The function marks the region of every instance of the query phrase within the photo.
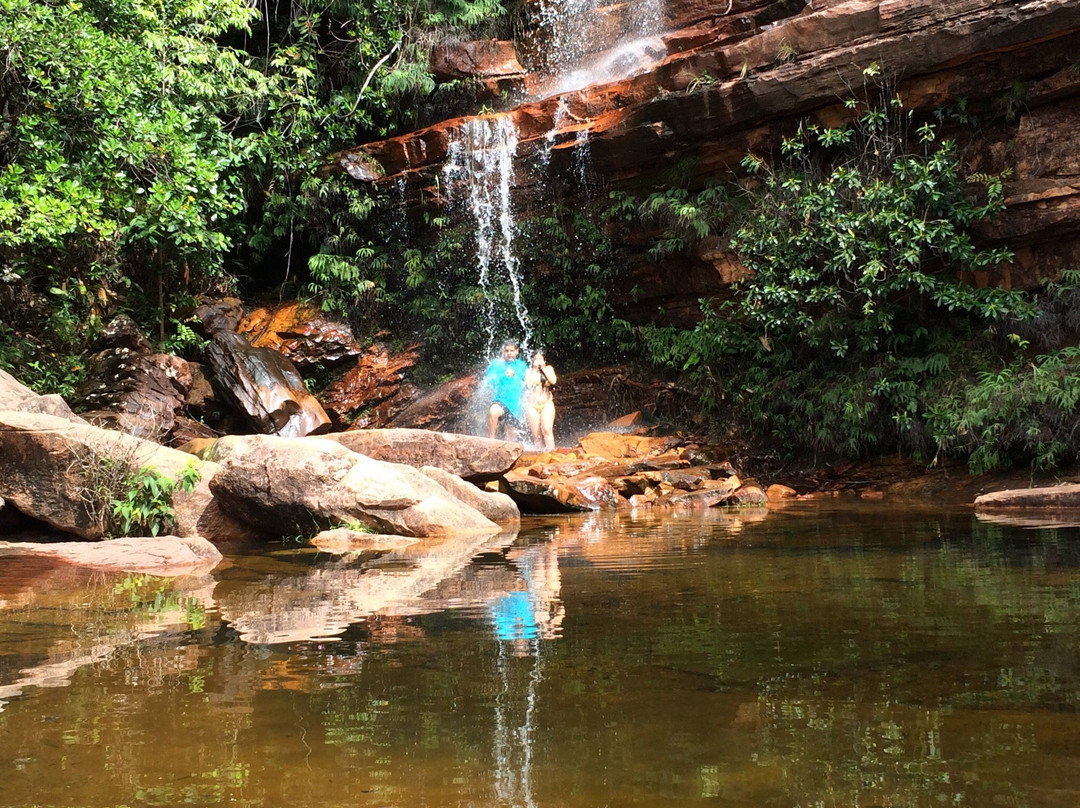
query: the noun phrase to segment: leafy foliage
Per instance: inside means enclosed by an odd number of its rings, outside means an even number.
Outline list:
[[[196,293],[231,289],[238,263],[303,243],[315,243],[319,259],[295,269],[316,289],[349,301],[370,288],[360,266],[373,258],[357,245],[334,245],[342,230],[308,214],[329,196],[347,195],[354,213],[371,204],[360,190],[344,191],[318,174],[327,153],[410,123],[417,104],[402,100],[429,92],[425,47],[457,26],[481,27],[504,13],[498,0],[330,0],[324,3],[254,4],[241,0],[198,1],[0,0],[0,285],[19,285],[31,297],[50,294],[58,339],[31,351],[32,360],[44,364],[81,352],[105,318],[123,309],[143,324],[158,323],[160,339]],[[39,324],[17,323],[5,311],[0,360],[13,367],[13,344],[43,330]],[[59,374],[40,373],[42,384]]]
[[[191,493],[202,476],[192,460],[177,476],[175,480],[166,477],[152,467],[145,466],[128,474],[124,480],[121,495],[112,501],[112,513],[120,536],[145,535],[157,536],[162,531],[171,529],[175,524],[175,513],[172,502],[173,493],[177,489],[187,493]]]
[[[831,129],[805,123],[784,145],[776,165],[752,154],[746,158],[745,209],[732,202],[731,194],[669,192],[646,199],[642,212],[665,215],[670,227],[654,252],[681,250],[717,230],[733,233],[731,244],[750,272],[730,301],[703,304],[703,319],[694,330],[651,327],[642,333],[652,361],[687,372],[700,384],[705,405],[722,410],[741,431],[754,433],[791,455],[810,452],[851,457],[900,449],[931,460],[966,456],[976,472],[1025,461],[1046,469],[1075,457],[1080,448],[1071,411],[1079,382],[1073,348],[1059,345],[1075,320],[1072,276],[1038,300],[988,284],[984,289],[967,280],[1012,259],[1006,249],[976,249],[969,229],[1003,208],[1002,176],[962,177],[955,144],[940,140],[932,123],[916,126],[895,97],[879,108],[848,105],[857,116],[852,125]],[[1029,334],[1056,332],[1059,342],[1034,358],[1026,356]]]

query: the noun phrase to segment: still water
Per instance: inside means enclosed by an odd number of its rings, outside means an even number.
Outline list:
[[[211,577],[174,580],[87,572],[0,559],[0,806],[561,806],[1053,806],[1080,806],[1080,528],[1036,529],[980,522],[967,510],[929,510],[894,503],[803,502],[773,511],[590,515],[527,520],[518,534],[368,558],[320,554],[294,545],[235,548]]]

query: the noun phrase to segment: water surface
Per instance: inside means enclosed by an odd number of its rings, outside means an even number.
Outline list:
[[[1074,806],[1080,804],[1080,539],[1077,527],[1038,529],[978,522],[968,510],[832,501],[800,503],[775,511],[587,515],[528,520],[519,533],[483,542],[453,541],[380,558],[333,557],[294,545],[236,548],[212,577],[173,580],[84,572],[40,562],[0,560],[0,805],[463,806]]]

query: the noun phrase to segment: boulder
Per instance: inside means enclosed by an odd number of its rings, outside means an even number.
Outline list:
[[[322,392],[320,399],[324,408],[337,424],[345,424],[348,418],[363,411],[359,421],[364,425],[382,426],[394,415],[403,410],[416,399],[416,391],[410,387],[406,396],[397,396],[403,388],[404,372],[413,366],[419,358],[418,346],[410,346],[403,351],[393,352],[386,344],[376,343],[368,348],[359,358],[356,365]],[[369,411],[375,408],[379,409],[377,422],[372,422]],[[389,408],[379,406],[393,400],[396,406]]]
[[[130,318],[121,314],[108,323],[97,342],[97,352],[88,359],[86,378],[76,391],[76,403],[93,423],[152,440],[160,439],[173,429],[193,380],[193,374],[186,360],[175,356],[155,353],[149,341]]]
[[[311,539],[310,543],[321,551],[337,555],[344,554],[381,554],[402,549],[418,542],[419,538],[365,532],[344,528],[338,528],[321,531]]]
[[[209,340],[219,333],[232,333],[236,331],[243,317],[243,311],[242,302],[237,298],[227,297],[222,299],[212,300],[204,300],[196,309],[193,316],[193,322],[199,332]]]
[[[798,495],[796,490],[788,486],[780,484],[771,484],[764,490],[768,501],[772,502],[796,498]]]
[[[286,357],[298,367],[327,366],[361,353],[362,349],[356,341],[348,323],[327,315],[320,307],[307,303],[291,301],[257,309],[245,315],[236,328],[237,332],[245,336],[252,346],[272,349]]]
[[[1073,483],[1038,488],[1003,490],[977,496],[974,503],[976,511],[1012,510],[1021,509],[1080,509],[1080,484]]]
[[[500,481],[500,490],[516,502],[523,513],[546,513],[594,511],[618,507],[620,502],[618,493],[609,481],[602,477],[586,474],[569,478],[553,477],[542,478],[518,471],[510,471]]]
[[[174,479],[193,459],[191,455],[128,435],[48,415],[0,412],[0,495],[24,514],[43,521],[59,530],[86,538],[100,538],[105,530],[104,510],[108,507],[97,490],[108,477],[129,467],[152,466],[163,475]],[[192,492],[175,491],[173,499],[176,522],[176,534],[182,537],[199,535],[212,541],[246,537],[252,535],[242,525],[223,513],[211,495],[208,483],[218,469],[215,464],[193,460],[202,476]]]
[[[93,569],[130,572],[161,576],[195,575],[208,573],[221,561],[222,555],[212,543],[200,536],[160,536],[156,537],[130,537],[98,542],[82,541],[42,543],[34,542],[0,542],[0,558],[31,556],[52,558],[63,562]]]
[[[24,385],[4,370],[0,368],[0,411],[15,411],[50,415],[80,423],[84,420],[76,416],[60,396],[53,394],[41,396]]]
[[[501,524],[520,520],[520,511],[512,498],[503,493],[483,490],[444,469],[432,466],[424,466],[419,469],[423,474],[436,482],[458,499],[473,507],[493,522]]]
[[[217,441],[217,456],[223,458],[210,488],[227,511],[271,534],[280,535],[356,522],[379,532],[420,537],[452,533],[497,532],[499,527],[411,466],[383,462],[349,450],[338,442],[317,438],[298,439],[275,436],[228,436]]]
[[[288,359],[271,349],[252,347],[239,333],[219,332],[213,338],[207,350],[207,355],[217,389],[246,417],[251,427],[259,432],[287,437],[300,437],[325,431],[331,427],[331,421],[319,403],[307,390],[299,373]]]
[[[516,443],[461,434],[437,432],[421,429],[394,428],[390,429],[354,430],[325,436],[351,450],[382,461],[405,464],[413,467],[434,466],[470,481],[481,482],[493,479],[510,470],[522,455],[523,445]]]
[[[448,81],[466,78],[507,76],[520,75],[524,70],[518,59],[514,43],[510,41],[500,40],[478,40],[437,46],[431,50],[430,69],[437,81]]]

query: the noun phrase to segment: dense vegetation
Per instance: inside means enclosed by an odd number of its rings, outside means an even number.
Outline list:
[[[89,344],[107,317],[129,312],[169,350],[192,342],[182,320],[200,293],[239,292],[309,297],[346,316],[361,334],[383,329],[427,345],[428,381],[469,365],[483,343],[473,237],[469,224],[432,205],[403,210],[393,188],[373,188],[319,171],[332,151],[411,127],[422,103],[447,101],[425,70],[427,48],[442,38],[507,35],[520,24],[523,2],[488,0],[329,0],[273,6],[237,0],[0,0],[0,364],[41,390],[71,393]],[[693,382],[715,427],[777,448],[777,456],[847,456],[902,450],[926,460],[963,457],[978,471],[1019,462],[1050,469],[1075,458],[1080,448],[1073,415],[1080,393],[1076,364],[1077,280],[1072,272],[1037,296],[959,281],[1010,259],[1006,249],[977,249],[970,229],[1002,209],[1003,176],[964,176],[957,146],[941,136],[943,121],[915,121],[893,97],[869,106],[851,101],[852,124],[831,129],[805,124],[776,155],[748,156],[740,177],[720,176],[706,189],[665,176],[649,194],[617,193],[565,208],[554,202],[519,221],[518,242],[527,280],[522,291],[539,342],[563,365],[632,358]],[[730,301],[704,301],[697,328],[630,324],[614,301],[634,297],[624,276],[633,241],[620,236],[650,228],[661,233],[651,252],[672,262],[711,235],[730,245],[750,272]]]
[[[320,215],[334,197],[345,197],[343,209],[362,216],[373,202],[316,175],[330,151],[388,133],[413,122],[415,97],[431,89],[425,46],[449,29],[492,24],[507,15],[498,0],[351,0],[256,5],[243,0],[0,0],[0,310],[0,361],[37,386],[67,391],[78,374],[79,356],[105,317],[127,310],[164,340],[173,330],[169,325],[197,293],[229,290],[269,253],[328,253],[337,260],[312,263],[312,293],[328,292],[340,300],[354,299],[369,286],[358,265],[368,257],[364,249],[320,249],[341,239],[337,214]],[[290,267],[285,268],[308,281],[307,267]],[[244,278],[257,289],[261,278]]]
[[[966,459],[973,471],[993,470],[1020,462],[1045,471],[1075,460],[1080,449],[1074,412],[1080,397],[1076,307],[1080,274],[1069,271],[1037,296],[974,283],[975,274],[992,270],[1012,259],[1007,249],[978,249],[971,240],[971,227],[1003,209],[1003,176],[963,176],[956,143],[939,137],[940,122],[916,123],[896,96],[867,107],[850,100],[853,124],[832,129],[807,124],[786,141],[773,163],[751,154],[743,163],[751,179],[736,186],[710,188],[693,195],[682,189],[658,191],[640,205],[644,215],[663,218],[669,227],[655,248],[658,253],[683,250],[714,231],[724,232],[749,273],[739,284],[736,298],[717,304],[703,300],[703,317],[696,329],[650,328],[643,334],[654,362],[689,372],[701,387],[704,400],[726,414],[728,426],[773,448],[782,459],[795,456],[846,457],[901,451],[934,463],[950,458]]]

